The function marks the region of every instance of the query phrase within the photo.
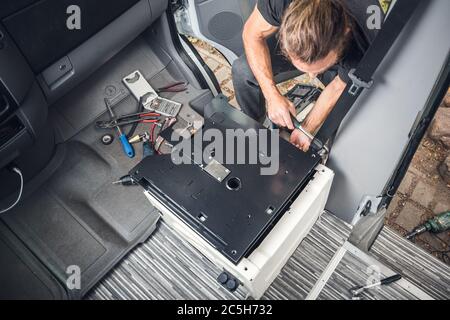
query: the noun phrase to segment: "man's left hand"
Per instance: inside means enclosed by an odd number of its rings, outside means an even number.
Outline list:
[[[290,139],[290,142],[295,146],[306,153],[309,149],[311,144],[311,140],[303,133],[299,130],[297,129],[292,132]]]

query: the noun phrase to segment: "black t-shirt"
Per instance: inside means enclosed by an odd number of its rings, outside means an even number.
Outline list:
[[[346,52],[340,62],[335,66],[331,68],[331,71],[335,71],[344,82],[349,82],[348,72],[353,68],[356,68],[358,65],[369,46],[373,41],[377,33],[377,30],[371,30],[367,28],[367,20],[369,16],[367,13],[367,8],[371,5],[375,5],[379,6],[378,0],[343,0],[351,14],[353,21],[352,40],[349,45]],[[285,11],[293,0],[258,0],[257,7],[261,14],[268,23],[274,26],[279,27]]]

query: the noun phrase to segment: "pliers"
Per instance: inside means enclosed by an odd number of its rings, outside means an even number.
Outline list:
[[[123,126],[131,124],[138,122],[139,123],[158,123],[162,114],[151,112],[143,112],[141,113],[137,113],[123,116],[119,117],[113,121],[100,121],[96,122],[96,127],[103,129],[107,129],[114,128],[118,126]]]

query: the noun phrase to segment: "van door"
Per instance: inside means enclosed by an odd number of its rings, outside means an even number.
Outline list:
[[[245,22],[253,10],[256,4],[256,0],[180,0],[175,15],[178,28],[181,33],[201,39],[209,43],[221,52],[230,63],[231,63],[244,52],[242,37],[242,32]]]

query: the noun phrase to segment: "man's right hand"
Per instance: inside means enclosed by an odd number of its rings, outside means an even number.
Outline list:
[[[292,122],[291,115],[295,117],[296,113],[295,107],[292,102],[285,97],[281,95],[275,95],[267,100],[267,106],[268,116],[271,121],[281,127],[287,128],[294,131],[294,127]]]

